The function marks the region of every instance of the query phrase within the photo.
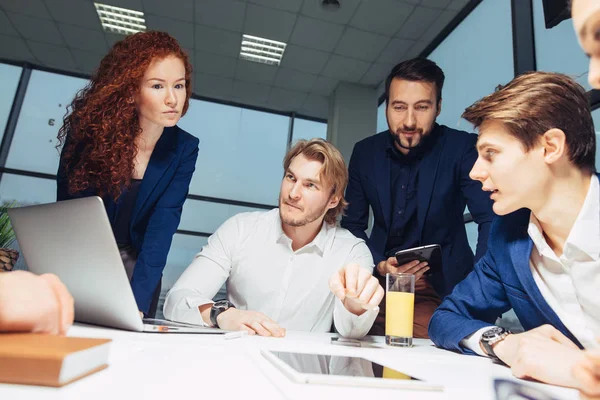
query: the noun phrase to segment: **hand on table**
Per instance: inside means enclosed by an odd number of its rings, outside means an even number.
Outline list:
[[[581,362],[584,354],[572,341],[551,325],[544,325],[520,334],[511,334],[493,347],[494,353],[505,363],[511,367],[513,375],[519,378],[529,378],[556,385],[570,387],[576,387],[576,381],[572,372],[574,366]]]
[[[356,264],[348,264],[332,275],[329,281],[329,288],[343,303],[345,308],[352,313],[356,315],[362,315],[366,310],[376,308],[380,303],[384,295],[384,290],[376,279],[368,269],[363,268]]]
[[[74,320],[74,301],[64,284],[54,274],[46,274],[39,276],[26,271],[14,271],[0,274],[0,331],[27,332],[58,334],[65,335]]]
[[[388,273],[407,273],[415,275],[415,282],[419,280],[423,275],[426,272],[430,269],[426,261],[420,262],[417,260],[399,266],[396,257],[391,257],[386,260],[381,261],[377,266],[377,270],[380,275],[384,276]]]
[[[573,366],[572,373],[576,383],[576,388],[580,390],[582,399],[596,400],[600,400],[600,349],[590,349],[582,352],[584,356]]]
[[[286,333],[285,329],[280,327],[277,323],[265,315],[259,312],[240,310],[234,308],[230,308],[218,315],[217,320],[218,325],[221,329],[228,330],[237,331],[239,330],[246,331],[251,335],[257,334],[261,336],[284,337]]]

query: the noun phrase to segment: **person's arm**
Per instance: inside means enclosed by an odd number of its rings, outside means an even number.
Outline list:
[[[352,248],[344,266],[332,276],[329,282],[330,289],[336,297],[334,301],[334,310],[333,319],[336,330],[344,337],[357,338],[365,336],[372,326],[379,311],[379,305],[385,292],[376,278],[372,276],[373,262],[369,249],[364,242],[360,242]]]
[[[476,149],[476,135],[469,135],[461,163],[460,170],[460,182],[461,190],[466,201],[470,213],[474,221],[478,226],[478,237],[475,258],[476,262],[486,253],[491,224],[495,215],[492,208],[493,203],[490,197],[490,193],[482,191],[482,184],[478,181],[473,180],[468,176],[477,159],[478,155]]]
[[[484,328],[493,326],[496,319],[511,308],[502,283],[496,269],[497,267],[492,253],[489,249],[485,256],[477,262],[472,272],[461,282],[455,288],[451,294],[447,296],[432,316],[428,330],[430,339],[439,347],[468,354],[478,353],[476,348],[470,348],[468,341],[464,340],[474,333]]]
[[[0,332],[30,332],[56,334],[65,335],[73,322],[74,314],[74,304],[73,299],[65,286],[55,275],[49,274],[38,276],[26,271],[15,271],[0,273]]]
[[[366,230],[368,229],[369,211],[369,204],[364,191],[363,184],[360,177],[359,166],[360,158],[359,149],[355,146],[350,160],[348,169],[349,175],[349,179],[345,194],[345,199],[349,204],[341,221],[341,226],[349,231],[356,237],[362,239],[367,242],[367,237]],[[375,265],[385,259],[383,254],[370,249]]]
[[[240,222],[238,217],[233,217],[228,220],[208,239],[208,243],[184,272],[167,295],[163,311],[166,319],[174,321],[207,326],[212,326],[210,318],[210,311],[213,303],[212,299],[230,276],[234,256],[238,251],[238,245],[242,242]],[[252,334],[280,337],[285,336],[285,330],[267,316],[259,312],[231,308],[218,315],[217,320],[219,328],[227,330],[244,330]]]
[[[132,288],[139,310],[145,313],[149,311],[154,291],[160,281],[166,262],[173,236],[176,231],[180,221],[183,205],[186,199],[198,156],[198,139],[194,139],[187,147],[181,157],[181,161],[170,183],[162,196],[158,201],[150,218],[143,241],[142,247],[137,259],[131,282]]]
[[[209,326],[211,325],[209,316],[210,308],[213,303],[212,299],[229,277],[231,271],[233,255],[239,242],[239,232],[238,221],[237,217],[232,217],[220,226],[214,234],[209,237],[207,244],[186,269],[166,296],[163,313],[166,319],[174,321]],[[204,315],[200,312],[201,307],[209,311]]]

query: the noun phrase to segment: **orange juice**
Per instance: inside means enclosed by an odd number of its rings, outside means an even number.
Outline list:
[[[384,366],[383,371],[383,378],[394,379],[399,379],[410,380],[411,378],[410,376],[390,368]]]
[[[385,319],[386,325],[385,332],[386,336],[405,337],[412,338],[413,334],[414,302],[414,293],[388,291],[386,295],[386,306]]]

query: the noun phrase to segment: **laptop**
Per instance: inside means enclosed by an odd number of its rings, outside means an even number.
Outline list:
[[[98,197],[89,197],[53,203],[9,209],[8,213],[22,253],[30,271],[37,274],[52,273],[58,276],[73,296],[75,304],[75,321],[138,332],[173,333],[197,333],[218,334],[228,332],[220,329],[153,319],[142,320],[122,261],[102,199]]]

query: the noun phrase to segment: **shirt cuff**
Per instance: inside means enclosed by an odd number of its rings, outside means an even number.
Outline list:
[[[173,292],[169,292],[165,301],[163,312],[165,319],[172,321],[179,322],[201,326],[211,326],[204,321],[198,307],[201,305],[215,303],[211,300],[195,294],[185,293],[185,290],[177,290]]]
[[[481,356],[488,357],[481,348],[480,343],[481,338],[484,332],[490,329],[490,325],[486,327],[482,328],[461,340],[460,345],[465,348],[469,349]]]
[[[334,311],[334,315],[333,317],[335,326],[340,335],[349,338],[362,338],[369,332],[379,312],[379,307],[369,310],[367,310],[359,316],[352,313],[346,309],[341,301],[336,296],[335,300]]]

